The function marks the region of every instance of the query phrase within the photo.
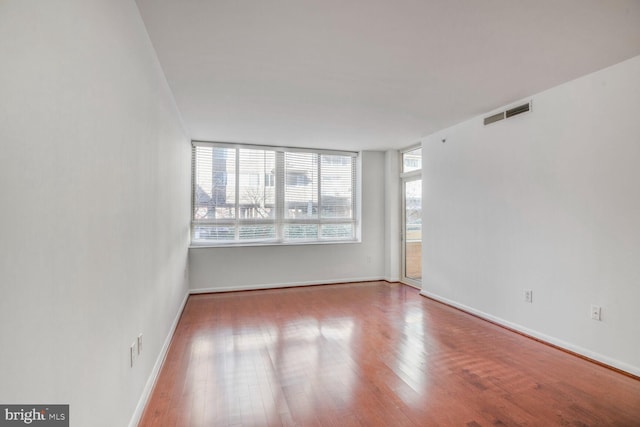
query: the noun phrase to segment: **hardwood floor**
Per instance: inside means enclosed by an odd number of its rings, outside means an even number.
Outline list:
[[[640,426],[640,381],[573,356],[421,296],[412,287],[379,282],[190,296],[155,388],[139,426],[469,426]]]

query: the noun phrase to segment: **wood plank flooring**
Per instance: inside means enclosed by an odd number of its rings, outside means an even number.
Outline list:
[[[179,324],[166,360],[139,426],[534,426],[640,426],[640,382],[423,297],[411,287],[383,282],[362,283],[190,296]]]

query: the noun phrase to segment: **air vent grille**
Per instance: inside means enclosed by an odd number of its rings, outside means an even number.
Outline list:
[[[531,110],[531,102],[527,102],[527,103],[517,106],[490,116],[484,118],[484,124],[485,126],[495,122],[521,114],[527,112]]]
[[[506,111],[506,116],[507,118],[526,112],[530,110],[530,105],[531,104],[527,103],[510,109]]]
[[[505,115],[504,111],[499,113],[488,117],[487,116],[484,120],[484,125],[487,125],[504,119]]]

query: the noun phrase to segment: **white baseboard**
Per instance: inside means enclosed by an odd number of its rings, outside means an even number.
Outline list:
[[[454,307],[466,312],[508,328],[553,345],[585,357],[636,376],[640,376],[640,368],[628,364],[556,338],[525,327],[457,302],[426,291],[422,290],[421,295]]]
[[[327,280],[317,281],[291,282],[285,283],[257,284],[233,286],[208,288],[190,289],[189,294],[214,293],[251,290],[258,290],[282,288],[307,286],[311,286],[333,284],[340,284],[358,282],[379,281],[383,281],[387,279],[380,277],[355,277],[357,278],[337,279],[328,282]]]
[[[165,359],[167,355],[170,344],[188,299],[189,293],[186,293],[184,297],[179,309],[170,328],[169,332],[166,338],[152,370],[146,383],[143,391],[135,410],[129,423],[129,427],[136,427],[139,423],[149,398],[157,380]]]

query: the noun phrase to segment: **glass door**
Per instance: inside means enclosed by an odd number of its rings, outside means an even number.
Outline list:
[[[403,180],[403,196],[404,202],[403,211],[403,250],[404,254],[403,265],[404,279],[409,282],[415,284],[420,284],[422,277],[422,184],[421,178],[410,180]]]
[[[413,286],[420,287],[422,278],[422,179],[421,175],[422,165],[422,153],[420,147],[414,147],[401,152],[402,161],[401,170],[402,194],[402,281]]]

